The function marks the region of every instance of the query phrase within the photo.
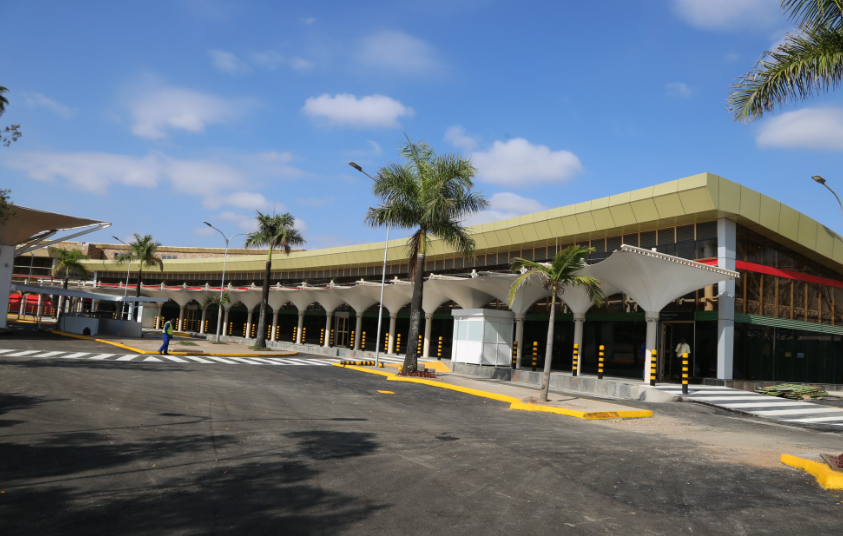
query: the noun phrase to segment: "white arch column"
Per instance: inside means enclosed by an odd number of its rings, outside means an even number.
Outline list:
[[[389,312],[389,331],[387,349],[387,354],[393,355],[395,350],[396,330],[396,325],[397,313]]]
[[[574,331],[574,345],[578,352],[576,375],[580,374],[583,358],[583,346],[582,342],[585,318],[585,313],[573,313]]]
[[[201,334],[205,334],[205,324],[207,316],[207,311],[208,307],[203,305],[202,308],[202,312],[198,333]]]
[[[432,332],[432,325],[433,313],[425,313],[425,325],[423,339],[423,352],[422,357],[426,359],[429,358],[431,340]]]
[[[232,305],[229,303],[223,305],[224,313],[224,317],[223,322],[221,327],[221,331],[220,336],[224,336],[228,334],[229,318],[230,309]]]
[[[359,311],[355,310],[355,325],[354,350],[361,350],[362,330],[363,311]]]
[[[177,325],[177,331],[183,331],[184,323],[184,317],[186,306],[186,304],[179,304],[180,308],[178,320]]]
[[[516,369],[521,367],[523,347],[524,331],[524,324],[526,317],[526,313],[515,313],[515,341],[517,342],[516,355]]]
[[[296,344],[302,344],[303,340],[302,336],[304,319],[305,314],[305,310],[301,309],[298,312],[298,319],[296,335]]]
[[[251,331],[253,319],[254,312],[254,308],[248,309],[246,326],[245,337],[247,339],[251,338]]]
[[[333,310],[329,311],[326,310],[326,318],[325,331],[323,345],[324,348],[330,348],[330,343],[332,324],[333,314]]]
[[[272,324],[271,323],[270,340],[275,342],[277,339],[276,334],[277,336],[277,329],[279,313],[280,312],[278,308],[273,307]]]

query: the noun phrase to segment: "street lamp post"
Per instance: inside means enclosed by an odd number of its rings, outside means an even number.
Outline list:
[[[226,244],[224,254],[224,260],[220,292],[220,297],[218,307],[218,315],[216,333],[216,342],[219,342],[222,316],[222,308],[223,310],[222,300],[224,292],[224,282],[227,257],[227,250],[229,246],[230,240],[237,236],[244,236],[248,233],[238,233],[229,238],[219,229],[215,227],[207,221],[203,222],[203,223],[220,233],[224,239]]]
[[[131,264],[131,256],[129,256],[129,259],[127,271],[126,285],[124,289],[124,301],[122,306],[124,312],[126,304],[125,299],[127,296],[128,287],[130,274]],[[115,236],[113,236],[114,239],[123,244],[126,245],[129,250],[129,254],[131,254],[131,247],[127,243]],[[123,312],[121,312],[121,319],[123,316]],[[132,312],[130,307],[130,309],[130,315]]]
[[[378,318],[378,324],[376,340],[376,354],[375,365],[379,367],[379,347],[381,339],[383,304],[387,260],[389,236],[390,227],[387,223],[386,240],[384,250],[384,257],[382,269],[382,277],[380,293],[380,300]],[[349,165],[358,171],[362,173],[374,181],[376,180],[363,170],[361,166],[353,162],[349,162]]]
[[[818,183],[826,187],[834,196],[837,200],[843,213],[843,203],[840,199],[838,195],[826,184],[826,180],[821,176],[815,175],[811,178]]]

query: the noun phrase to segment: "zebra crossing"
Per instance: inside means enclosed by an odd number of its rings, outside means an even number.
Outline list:
[[[219,356],[162,355],[102,353],[94,352],[71,352],[11,349],[0,349],[0,358],[21,357],[43,359],[63,359],[79,361],[138,363],[213,364],[240,365],[273,366],[330,366],[344,359],[331,357],[265,357],[251,356],[247,357]],[[381,361],[388,363],[402,363],[404,358],[381,356]]]
[[[669,394],[678,395],[693,401],[758,417],[763,417],[782,422],[809,424],[819,424],[839,427],[843,427],[843,408],[826,406],[806,401],[787,399],[719,386],[694,386],[690,388],[688,395],[682,395],[681,385],[662,385],[653,388]]]

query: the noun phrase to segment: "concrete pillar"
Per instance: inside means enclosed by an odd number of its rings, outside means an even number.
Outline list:
[[[426,359],[429,358],[430,346],[432,334],[432,325],[433,313],[425,313],[425,324],[423,344],[423,350],[422,357]]]
[[[92,313],[97,311],[98,309],[99,304],[99,300],[92,300],[91,305],[91,311]]]
[[[333,311],[326,311],[326,320],[324,342],[323,347],[327,348],[330,347],[330,337],[332,326],[332,319]]]
[[[157,306],[157,316],[155,325],[155,329],[162,329],[163,325],[162,317],[163,307],[164,303],[159,303]]]
[[[515,341],[517,342],[516,359],[516,368],[520,368],[522,363],[522,356],[524,340],[524,325],[526,314],[524,313],[516,313],[515,318],[516,325],[515,326]]]
[[[253,312],[254,312],[251,308],[248,312],[246,327],[245,338],[251,338],[251,330],[253,318]]]
[[[279,313],[279,309],[274,309],[273,312],[270,336],[270,341],[276,341],[277,339],[276,334],[277,336],[277,329]]]
[[[355,316],[356,320],[355,325],[354,346],[353,350],[360,350],[361,346],[362,332],[362,328],[363,312],[355,312]]]
[[[25,293],[21,293],[21,298],[19,302],[19,307],[17,317],[18,321],[22,319],[24,314],[25,314],[25,307],[27,296]]]
[[[40,323],[40,319],[42,314],[43,302],[43,294],[38,294],[38,299],[36,315],[36,321]]]
[[[581,366],[583,359],[583,347],[582,343],[585,318],[585,313],[574,313],[573,317],[574,323],[574,343],[578,349],[579,353],[577,368],[577,375],[580,375]]]
[[[7,328],[7,320],[8,306],[13,269],[15,247],[10,245],[0,245],[0,328]]]
[[[184,321],[185,307],[184,305],[180,305],[180,309],[179,316],[177,324],[177,330],[179,331],[183,331],[184,325]]]
[[[229,318],[230,308],[224,308],[224,317],[222,326],[220,332],[221,330],[220,336],[228,335],[229,323]]]
[[[391,313],[390,314],[389,328],[388,343],[387,354],[394,354],[395,347],[396,329],[396,324],[397,314]]]
[[[734,355],[735,280],[718,282],[717,305],[718,314],[717,369],[717,379],[733,379]],[[736,270],[736,223],[723,217],[717,220],[718,235],[717,239],[718,255],[718,267],[732,270]]]
[[[296,334],[296,344],[302,344],[303,340],[302,335],[305,311],[301,310],[298,313],[298,320]]]
[[[202,312],[201,319],[198,332],[201,334],[205,334],[205,326],[207,311],[207,307],[203,307]]]
[[[657,350],[657,331],[659,316],[659,312],[653,312],[645,311],[646,327],[646,336],[645,343],[646,353],[643,374],[643,380],[648,383],[650,378],[651,360],[652,350]],[[664,356],[656,356],[660,359],[664,359]]]

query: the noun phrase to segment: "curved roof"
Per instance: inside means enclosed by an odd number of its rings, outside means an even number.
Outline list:
[[[4,225],[0,225],[0,244],[16,246],[27,242],[41,233],[47,231],[67,230],[107,223],[96,220],[81,218],[14,205],[15,212]]]

